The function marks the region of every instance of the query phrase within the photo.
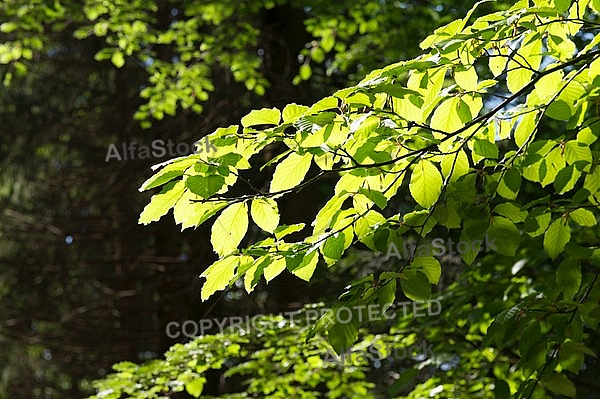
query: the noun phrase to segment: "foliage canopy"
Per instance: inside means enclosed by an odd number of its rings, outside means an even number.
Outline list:
[[[203,300],[242,279],[249,293],[263,277],[268,282],[287,271],[308,282],[320,267],[334,274],[351,246],[384,254],[412,239],[421,245],[443,236],[470,243],[493,240],[496,244],[489,254],[468,245],[459,255],[467,267],[456,274],[449,260],[418,252],[398,262],[388,262],[380,274],[352,281],[327,313],[310,329],[289,325],[264,334],[249,332],[250,338],[236,333],[203,337],[172,349],[167,359],[143,366],[120,364],[115,374],[100,382],[100,397],[156,397],[180,389],[199,397],[203,390],[203,374],[208,368],[229,369],[226,375],[248,375],[248,391],[221,397],[288,396],[315,397],[326,390],[330,397],[425,397],[575,397],[585,383],[578,375],[597,365],[593,349],[598,343],[600,246],[597,223],[600,195],[598,92],[600,87],[599,6],[598,1],[523,0],[508,9],[474,18],[481,1],[465,17],[438,29],[421,43],[423,55],[373,71],[356,85],[340,90],[309,106],[296,104],[252,111],[241,119],[241,125],[217,129],[208,136],[219,151],[174,159],[165,163],[140,189],[161,188],[141,214],[140,223],[153,223],[172,209],[175,220],[183,229],[197,227],[213,218],[211,242],[219,259],[204,271]],[[385,395],[370,383],[365,359],[357,359],[350,369],[324,362],[325,339],[339,355],[353,345],[366,345],[376,338],[358,321],[342,323],[330,316],[341,306],[391,305],[401,293],[413,301],[429,300],[435,292],[442,300],[444,312],[437,320],[398,322],[380,335],[401,345],[409,345],[419,337],[433,343],[434,359],[404,365]],[[327,178],[337,181],[327,202],[304,224],[280,225],[279,200]],[[269,187],[255,187],[245,176],[247,170],[275,168]],[[276,148],[278,155],[263,164],[256,155]],[[261,239],[249,240],[249,231],[261,231]]]

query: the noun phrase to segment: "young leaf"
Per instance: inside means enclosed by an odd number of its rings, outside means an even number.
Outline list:
[[[515,256],[517,250],[521,241],[519,229],[509,220],[503,217],[497,216],[492,218],[492,222],[488,230],[485,238],[486,244],[493,250],[498,253],[509,256]]]
[[[476,72],[475,67],[471,66],[467,69],[455,71],[454,76],[456,82],[460,87],[466,91],[473,91],[477,90],[478,76]]]
[[[438,199],[442,189],[443,182],[442,177],[436,166],[432,163],[424,159],[422,159],[415,167],[412,173],[411,179],[409,187],[411,194],[417,203],[425,208],[432,206]]]
[[[290,153],[282,162],[277,165],[271,184],[270,189],[271,193],[287,190],[295,187],[302,182],[311,165],[312,155],[308,153],[301,155],[294,153]]]
[[[392,274],[384,283],[383,287],[378,290],[377,299],[378,304],[382,307],[382,311],[386,311],[393,303],[396,297],[397,279],[397,274],[393,274],[389,272],[383,272],[379,279],[384,279],[385,275],[389,275]]]
[[[201,394],[203,390],[205,382],[206,382],[206,378],[202,377],[193,380],[185,384],[186,391],[187,393],[196,398],[200,397]]]
[[[271,260],[270,264],[264,268],[264,275],[267,282],[269,282],[277,276],[284,270],[286,269],[286,261],[284,257],[280,257],[274,260]]]
[[[231,205],[221,213],[221,215],[216,219],[211,231],[211,243],[214,249],[220,256],[224,256],[236,250],[239,244],[247,232],[248,226],[248,210],[245,202],[239,202]]]
[[[510,202],[505,202],[507,203],[502,203],[498,205],[494,208],[494,212],[505,217],[514,223],[520,223],[525,221],[528,215],[527,211],[523,211],[518,207],[514,204]]]
[[[300,264],[294,269],[290,272],[305,281],[309,281],[313,274],[316,268],[319,259],[319,255],[317,251],[313,251],[304,256]]]
[[[529,112],[522,116],[520,121],[515,129],[514,133],[514,137],[515,143],[518,147],[522,147],[527,141],[531,139],[534,134],[537,120],[537,113],[533,112]]]
[[[279,213],[277,203],[273,199],[267,198],[256,198],[252,201],[251,208],[251,214],[254,221],[260,228],[272,234],[279,224]]]
[[[441,105],[437,107],[432,117],[430,126],[434,129],[449,133],[451,133],[463,127],[472,117],[468,106],[460,97],[451,97],[451,98],[444,100]]]
[[[569,217],[581,226],[587,227],[596,225],[596,218],[592,212],[588,210],[583,208],[579,208],[569,213]]]
[[[244,280],[245,288],[248,293],[252,292],[254,288],[257,284],[263,274],[264,269],[268,266],[271,258],[267,255],[264,255],[254,261],[252,266],[249,267],[244,276]]]
[[[140,192],[154,188],[164,184],[179,176],[181,176],[188,167],[196,163],[199,159],[189,157],[187,158],[181,159],[168,164],[165,166],[158,172],[146,180],[139,189]]]
[[[147,224],[158,220],[172,208],[182,195],[185,189],[184,181],[180,180],[176,182],[171,182],[164,186],[160,193],[152,196],[150,203],[146,205],[139,218],[138,224]]]
[[[284,225],[277,227],[274,231],[275,237],[279,240],[288,235],[302,230],[305,226],[305,223],[296,223],[298,224],[288,225]]]
[[[239,263],[239,256],[230,256],[217,261],[208,267],[199,277],[206,277],[206,281],[203,286],[201,292],[201,299],[204,301],[217,291],[223,290],[228,285],[235,274],[235,270]]]
[[[182,231],[187,228],[199,226],[222,209],[227,205],[227,201],[194,202],[200,200],[200,197],[188,190],[187,189],[177,202],[173,209],[174,218],[176,223],[182,225]]]
[[[264,109],[250,111],[250,113],[241,118],[241,123],[244,128],[257,125],[275,125],[279,124],[280,120],[280,111],[275,108],[267,109],[269,108],[262,108]]]
[[[459,150],[456,154],[447,154],[443,156],[441,163],[441,168],[443,176],[446,177],[452,173],[450,180],[451,183],[457,180],[462,176],[468,173],[470,167],[468,158],[466,154],[463,150]]]
[[[293,103],[286,105],[282,112],[283,123],[292,123],[299,119],[309,108],[308,106],[300,105]]]
[[[498,159],[498,147],[493,143],[487,140],[485,140],[474,138],[473,151],[477,154],[485,158],[492,159]]]

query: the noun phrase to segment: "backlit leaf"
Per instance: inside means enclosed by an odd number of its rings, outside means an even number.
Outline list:
[[[570,228],[567,223],[566,225],[563,219],[559,218],[552,223],[544,235],[544,248],[550,257],[554,259],[563,251],[567,243],[569,242],[571,237]]]
[[[312,155],[308,153],[301,155],[292,152],[280,163],[277,166],[271,183],[270,190],[271,193],[287,190],[296,186],[302,182],[311,165]]]
[[[432,206],[438,199],[442,189],[443,182],[442,177],[436,166],[427,160],[423,159],[414,167],[409,186],[411,194],[417,203],[425,208]]]
[[[259,125],[277,125],[280,121],[280,111],[275,108],[267,109],[269,108],[265,108],[258,110],[254,110],[240,119],[243,127],[247,127]]]
[[[172,208],[182,195],[185,189],[184,181],[180,180],[176,182],[171,182],[164,186],[160,193],[154,195],[151,199],[150,203],[146,205],[139,218],[138,223],[145,224],[158,220]]]
[[[268,232],[273,233],[279,222],[279,213],[277,204],[272,198],[256,198],[252,201],[251,208],[251,214],[254,221],[259,227]]]
[[[235,270],[239,263],[239,257],[234,256],[230,256],[217,261],[211,265],[202,273],[200,277],[206,277],[206,282],[202,285],[201,298],[204,301],[217,291],[223,290],[228,285],[235,274]]]
[[[247,232],[248,226],[248,210],[245,202],[239,202],[231,205],[223,211],[219,217],[215,221],[212,227],[211,234],[211,243],[214,249],[220,256],[224,256],[236,250],[239,244]]]

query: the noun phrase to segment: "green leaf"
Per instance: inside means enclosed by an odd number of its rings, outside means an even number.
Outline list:
[[[277,203],[273,199],[267,198],[256,198],[252,201],[251,208],[251,216],[255,223],[262,229],[273,234],[279,223],[279,217],[280,219]]]
[[[471,66],[467,69],[455,71],[454,76],[456,82],[460,87],[466,91],[476,91],[478,88],[478,76],[476,72],[475,67]]]
[[[299,265],[290,272],[300,278],[306,281],[310,281],[318,263],[319,256],[317,251],[312,251],[305,255]]]
[[[431,256],[425,256],[423,257],[416,257],[411,264],[411,268],[418,268],[427,276],[429,283],[437,285],[439,281],[441,274],[441,266],[438,260]]]
[[[555,7],[557,11],[562,12],[568,10],[571,5],[571,0],[553,0],[554,6]]]
[[[262,109],[253,111],[241,118],[241,123],[243,127],[247,127],[259,125],[275,125],[279,124],[280,120],[280,111],[275,108],[268,109],[267,107]]]
[[[565,144],[565,159],[568,165],[581,164],[590,164],[593,162],[593,158],[592,153],[588,144],[583,143],[571,140]],[[586,170],[584,169],[578,169],[581,170]]]
[[[551,216],[550,212],[545,212],[540,209],[530,213],[527,217],[523,227],[526,232],[532,237],[536,237],[540,235],[546,231],[551,221]]]
[[[561,367],[574,373],[577,374],[581,371],[585,358],[584,354],[588,354],[594,356],[594,352],[581,343],[575,342],[569,340],[561,344],[559,355],[559,363]]]
[[[430,127],[443,132],[451,133],[465,126],[472,118],[470,110],[467,104],[460,97],[451,97],[451,98],[444,100],[436,109],[431,119]]]
[[[152,196],[150,203],[146,205],[137,222],[145,225],[158,220],[172,208],[183,194],[185,187],[184,181],[180,180],[176,182],[171,182],[164,186],[161,192]]]
[[[416,230],[419,231],[422,236],[428,235],[436,224],[436,220],[432,217],[429,217],[431,211],[425,210],[421,210],[408,213],[403,216],[403,224]]]
[[[223,290],[230,282],[235,275],[235,271],[239,263],[239,256],[230,256],[217,261],[208,267],[199,277],[206,277],[206,281],[203,286],[201,292],[201,299],[204,301],[217,291]]]
[[[355,342],[358,336],[359,319],[355,309],[341,305],[332,307],[333,313],[334,324],[328,331],[328,340],[331,345],[337,354],[344,352],[349,349],[351,345]]]
[[[335,224],[336,218],[340,213],[344,202],[348,196],[348,193],[343,193],[339,195],[335,195],[329,199],[325,205],[320,209],[313,223],[313,235],[318,236],[325,232],[327,229]]]
[[[429,300],[431,293],[431,286],[428,277],[423,273],[419,271],[405,270],[400,277],[401,287],[406,297],[415,301],[420,301]]]
[[[239,202],[231,205],[223,211],[219,217],[215,221],[212,227],[211,234],[211,243],[214,249],[220,256],[224,256],[236,250],[239,244],[247,232],[248,226],[248,210],[245,202]]]
[[[345,235],[341,232],[337,232],[326,239],[324,244],[322,247],[322,251],[323,255],[329,258],[336,260],[340,260],[345,248]]]
[[[501,325],[505,325],[509,324],[515,320],[518,316],[522,308],[518,305],[517,306],[513,306],[504,310],[496,316],[494,320],[500,324]]]
[[[203,390],[204,385],[206,381],[206,378],[202,377],[201,378],[197,378],[187,383],[186,382],[185,388],[187,393],[196,398],[200,397],[201,394]]]
[[[200,197],[188,190],[187,189],[177,202],[173,209],[173,213],[176,223],[182,225],[182,230],[191,227],[195,227],[200,225],[228,205],[226,201],[217,201],[199,202]]]
[[[493,143],[487,140],[485,140],[474,138],[474,142],[473,151],[477,154],[485,158],[490,159],[498,159],[498,147]]]
[[[497,192],[502,197],[510,200],[514,200],[517,196],[521,185],[521,174],[516,169],[512,168],[507,171],[503,176],[498,185]]]
[[[424,159],[422,159],[415,167],[413,170],[409,187],[412,196],[418,204],[425,208],[432,206],[438,199],[442,189],[443,182],[442,177],[436,166],[432,163]]]
[[[588,174],[585,179],[583,187],[589,191],[592,195],[599,191],[600,189],[600,167],[596,167],[593,173]]]
[[[535,85],[535,91],[540,101],[545,102],[549,100],[554,97],[559,90],[562,80],[564,74],[562,70],[558,70],[542,77]]]
[[[511,93],[515,94],[523,88],[530,82],[533,75],[533,72],[520,66],[515,62],[511,60],[508,65],[509,69],[507,75],[507,85]]]
[[[222,189],[223,185],[225,185],[225,178],[220,175],[210,175],[206,176],[200,175],[194,175],[187,178],[185,183],[187,188],[194,193],[205,199],[209,198],[220,190]]]
[[[372,201],[382,210],[386,209],[387,203],[387,199],[381,192],[373,190],[363,188],[359,188],[359,190],[358,191],[364,195]]]
[[[224,165],[233,166],[237,166],[243,158],[242,155],[235,153],[229,153],[224,155],[220,156],[214,160],[217,163],[224,166]]]
[[[299,68],[299,75],[302,80],[307,80],[311,77],[312,73],[312,70],[309,64],[302,64]]]
[[[567,120],[571,117],[572,113],[571,108],[568,103],[563,100],[554,100],[546,109],[545,115],[551,118],[558,120]]]
[[[524,329],[520,340],[518,345],[519,353],[523,354],[527,353],[534,345],[540,342],[541,334],[541,329],[539,323],[534,322]]]
[[[569,165],[557,172],[553,185],[557,193],[562,194],[567,192],[573,189],[581,173],[574,169],[573,165]]]
[[[569,217],[579,225],[586,227],[595,226],[597,222],[596,223],[596,218],[592,212],[588,210],[583,208],[579,208],[569,213]]]
[[[555,259],[564,249],[566,245],[570,240],[571,236],[570,231],[570,227],[560,218],[552,223],[544,235],[544,239],[543,244],[546,251],[551,259]]]
[[[308,106],[300,105],[293,103],[286,105],[282,112],[283,123],[292,123],[299,119],[303,115],[304,115],[309,108]]]
[[[384,285],[378,290],[377,299],[378,304],[380,305],[383,312],[385,312],[393,303],[396,297],[397,281],[397,276],[394,272],[394,274],[388,278],[384,281]],[[385,278],[386,273],[390,272],[385,272],[380,276],[380,280]]]
[[[269,265],[270,259],[269,255],[264,255],[254,261],[252,265],[248,269],[245,273],[244,278],[244,282],[245,288],[248,293],[252,292],[257,283],[259,282],[260,278],[263,274],[265,268]]]
[[[301,155],[292,152],[280,163],[277,166],[271,183],[270,190],[271,193],[288,190],[295,187],[301,183],[310,167],[312,159],[312,155],[308,153]]]
[[[158,172],[145,181],[139,189],[140,192],[154,188],[164,184],[179,176],[183,175],[184,171],[190,166],[198,162],[197,158],[184,158],[171,163],[165,166]]]
[[[277,239],[280,240],[284,237],[290,234],[300,231],[305,227],[305,223],[296,223],[298,224],[288,225],[284,225],[277,227],[274,231],[274,233]]]
[[[571,299],[578,291],[581,284],[582,275],[581,272],[581,264],[575,259],[567,258],[561,262],[556,272],[556,281],[561,290],[564,294],[565,299]]]
[[[453,182],[457,180],[462,176],[468,174],[470,166],[468,157],[463,150],[459,150],[456,154],[447,154],[443,156],[441,163],[441,168],[443,176],[446,178],[452,173],[449,181]]]
[[[495,216],[492,219],[491,224],[488,230],[486,239],[492,249],[498,253],[509,256],[515,256],[517,250],[521,241],[519,229],[509,220],[503,217]]]
[[[499,48],[501,49],[496,50],[494,54],[489,58],[489,68],[492,73],[494,77],[497,77],[503,73],[505,68],[508,61],[508,49],[504,47]]]
[[[279,257],[278,259],[272,260],[270,264],[264,268],[264,275],[267,282],[269,282],[277,276],[286,269],[286,261],[285,257]]]
[[[576,394],[576,389],[573,383],[566,375],[553,372],[552,374],[544,376],[541,381],[542,385],[550,391],[558,395],[562,395],[575,398]]]
[[[503,203],[498,205],[494,208],[494,212],[507,218],[514,223],[520,223],[525,221],[528,215],[527,211],[523,211],[518,207],[510,202],[506,202],[508,203]]]
[[[522,116],[520,121],[515,129],[514,136],[515,143],[518,147],[522,147],[526,143],[534,136],[537,120],[537,112],[529,112]]]
[[[112,54],[111,58],[111,62],[118,68],[121,68],[125,63],[125,59],[122,52],[118,51],[116,51]]]

